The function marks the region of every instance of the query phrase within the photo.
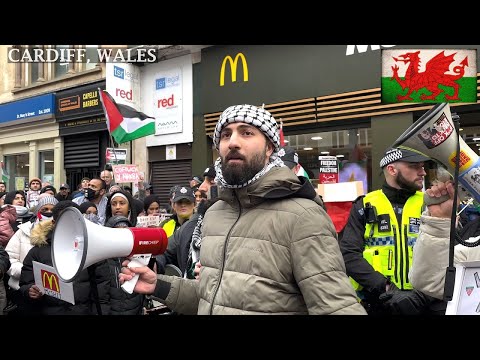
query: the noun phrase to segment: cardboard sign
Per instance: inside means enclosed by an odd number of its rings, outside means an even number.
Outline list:
[[[454,290],[452,300],[447,303],[446,315],[480,315],[480,261],[473,261],[471,262],[462,262],[456,265],[455,280]]]
[[[163,214],[162,216],[138,216],[137,218],[137,222],[136,227],[149,227],[151,226],[158,227],[163,220],[166,218]]]
[[[322,184],[338,183],[339,175],[338,165],[338,161],[337,157],[333,156],[319,156],[320,167],[319,168],[319,183]]]
[[[317,193],[322,196],[324,202],[335,202],[352,201],[356,199],[359,195],[364,195],[363,182],[359,181],[354,181],[350,182],[346,182],[327,184],[318,184]]]
[[[140,178],[137,165],[129,164],[125,164],[127,165],[112,165],[112,167],[114,175],[114,179],[116,183],[134,183],[138,182]]]

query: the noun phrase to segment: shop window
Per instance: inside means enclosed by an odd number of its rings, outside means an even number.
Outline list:
[[[67,74],[69,69],[69,62],[61,62],[59,61],[54,63],[54,78],[58,78],[63,76]],[[69,45],[56,45],[55,48],[60,51],[64,51],[70,47]]]
[[[48,183],[53,184],[54,180],[54,152],[52,151],[41,151],[40,154],[39,165],[40,163],[40,179],[41,177],[43,183]]]
[[[299,156],[299,162],[308,174],[315,187],[318,184],[320,171],[319,165],[319,156],[333,156],[337,158],[339,169],[339,182],[352,181],[363,181],[365,192],[371,191],[371,179],[372,175],[371,152],[372,141],[370,128],[354,128],[350,129],[326,132],[319,132],[296,135],[285,136],[285,141],[286,145],[295,148]]]
[[[23,154],[10,155],[4,156],[4,162],[5,166],[3,170],[2,179],[6,182],[7,186],[7,191],[18,190],[25,190],[25,184],[28,184],[29,168],[29,153],[21,153]]]

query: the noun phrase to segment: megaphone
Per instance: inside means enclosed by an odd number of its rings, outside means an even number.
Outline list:
[[[454,125],[450,108],[448,103],[439,103],[434,106],[421,117],[413,124],[393,143],[393,147],[404,148],[419,153],[432,159],[443,165],[452,176],[454,176],[457,156],[457,139],[459,140],[460,146],[459,177],[459,194],[463,201],[469,197],[473,197],[476,201],[480,201],[480,167],[478,155],[459,137]]]
[[[137,256],[137,258],[149,259],[151,255],[162,254],[166,249],[168,242],[168,238],[163,228],[110,228],[95,224],[85,219],[80,211],[73,207],[66,207],[57,219],[52,238],[51,254],[54,268],[61,280],[65,282],[72,282],[79,276],[82,270],[87,268],[91,265],[108,258]],[[122,286],[125,291],[131,293],[135,284],[138,279],[138,275]],[[148,265],[148,261],[131,262],[132,266]]]

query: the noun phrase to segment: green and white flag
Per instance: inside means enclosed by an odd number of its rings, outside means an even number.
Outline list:
[[[477,73],[476,50],[462,49],[387,49],[382,51],[382,76],[381,83],[382,103],[399,103],[403,102],[418,103],[441,103],[446,102],[477,103]]]
[[[155,134],[155,118],[147,115],[127,105],[121,104],[117,104],[111,95],[107,91],[99,89],[100,99],[105,113],[108,130],[118,144],[134,140],[146,136]]]

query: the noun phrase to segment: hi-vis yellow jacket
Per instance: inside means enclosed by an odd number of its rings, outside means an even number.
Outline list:
[[[399,288],[404,290],[413,289],[409,281],[408,274],[412,263],[413,247],[417,239],[423,205],[423,193],[419,191],[409,198],[403,207],[401,225],[399,226],[395,212],[390,202],[386,196],[380,189],[369,193],[364,197],[363,201],[364,207],[369,203],[376,208],[377,218],[377,222],[371,223],[367,223],[364,234],[365,244],[365,248],[363,256],[375,270],[381,273]],[[354,281],[352,281],[356,290],[361,290],[361,287]]]

